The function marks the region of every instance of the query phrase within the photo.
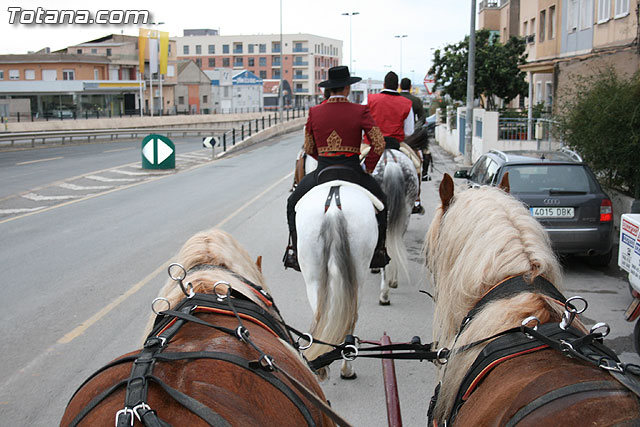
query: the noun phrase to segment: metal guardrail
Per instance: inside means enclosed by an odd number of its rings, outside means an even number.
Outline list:
[[[225,152],[227,142],[234,145],[255,133],[282,122],[276,117],[269,116],[247,121],[231,129],[225,128],[221,129],[207,128],[162,128],[156,127],[80,130],[71,130],[0,133],[0,148],[8,146],[14,147],[18,141],[31,141],[31,147],[35,147],[38,142],[43,145],[49,140],[54,140],[62,145],[83,139],[87,142],[99,139],[118,140],[120,136],[129,139],[136,139],[140,135],[147,135],[151,133],[159,133],[167,136],[176,135],[188,135],[207,136],[222,135],[217,146],[223,146]],[[306,111],[302,109],[285,110],[284,121],[306,116]]]

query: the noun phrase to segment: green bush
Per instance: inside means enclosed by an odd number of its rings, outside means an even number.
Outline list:
[[[592,78],[573,81],[570,86],[574,88],[561,99],[557,113],[558,129],[567,145],[579,152],[599,177],[605,181],[605,185],[622,191],[635,198],[640,198],[640,71],[631,77],[622,77],[617,75],[614,69],[610,68],[601,71]]]

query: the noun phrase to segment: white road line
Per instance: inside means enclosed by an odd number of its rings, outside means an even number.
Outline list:
[[[104,182],[132,182],[137,181],[137,179],[121,178],[109,178],[101,176],[95,175],[88,175],[90,176],[85,176],[85,178],[97,181]]]
[[[192,159],[201,160],[205,157],[197,154],[183,153],[185,154],[180,154],[176,156],[177,158]]]
[[[65,200],[69,200],[78,198],[86,196],[84,195],[71,195],[49,196],[45,196],[34,193],[29,193],[22,196],[24,198],[34,201],[44,201]]]
[[[108,150],[107,150],[102,153],[109,153],[122,151],[135,149],[133,148],[135,147],[130,147],[128,148],[124,148]]]
[[[18,165],[24,165],[42,162],[61,159],[64,157],[53,157],[55,158],[50,158],[35,160],[17,163],[15,164]]]
[[[161,175],[166,174],[173,173],[173,171],[169,172],[142,172],[128,171],[116,169],[110,171],[110,172],[131,176],[148,176]]]
[[[0,215],[15,214],[24,213],[28,213],[33,212],[46,208],[46,206],[39,206],[41,207],[31,208],[11,209],[0,209]]]
[[[104,190],[109,189],[114,187],[112,186],[82,186],[70,183],[62,183],[58,185],[59,187],[76,191],[95,190]]]

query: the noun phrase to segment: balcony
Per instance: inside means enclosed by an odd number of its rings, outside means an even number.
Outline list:
[[[305,94],[309,93],[309,89],[307,88],[294,88],[294,94]]]
[[[297,61],[293,62],[293,67],[308,67],[309,63],[308,61]]]
[[[528,43],[526,44],[531,44],[535,43],[535,33],[532,34],[527,36],[525,36],[525,41]]]
[[[293,50],[293,53],[306,53],[310,50],[307,48],[296,48],[294,46]]]
[[[293,76],[293,80],[308,80],[310,76],[301,74],[297,74]]]

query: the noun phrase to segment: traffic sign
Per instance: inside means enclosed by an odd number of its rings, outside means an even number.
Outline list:
[[[142,169],[171,169],[175,168],[175,146],[171,140],[165,136],[156,134],[151,134],[144,138],[141,145],[142,149]]]
[[[219,138],[217,137],[204,137],[203,140],[203,147],[208,148],[214,148],[219,142]]]
[[[433,94],[433,88],[435,84],[435,79],[432,75],[427,74],[424,79],[424,84],[427,91],[429,95]]]

